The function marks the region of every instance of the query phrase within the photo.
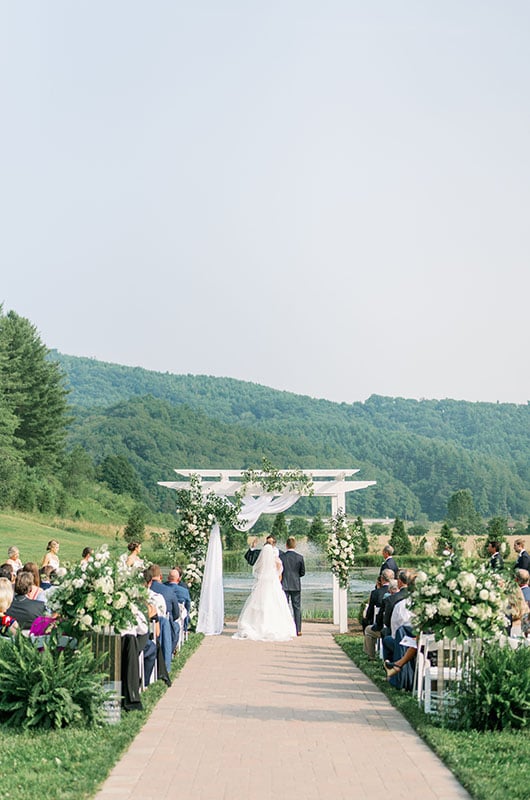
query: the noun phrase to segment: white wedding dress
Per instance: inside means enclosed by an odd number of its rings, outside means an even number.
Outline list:
[[[282,565],[272,546],[268,544],[263,547],[253,570],[255,581],[251,594],[247,599],[238,620],[238,629],[233,638],[248,639],[259,641],[288,641],[296,636],[296,628],[280,580],[282,569]]]

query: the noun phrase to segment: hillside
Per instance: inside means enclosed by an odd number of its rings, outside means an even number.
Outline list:
[[[504,514],[520,517],[530,514],[530,406],[452,401],[420,401],[372,396],[365,403],[343,404],[301,396],[234,379],[160,373],[53,353],[67,376],[75,419],[70,431],[70,443],[82,444],[99,460],[109,453],[125,455],[134,466],[157,508],[168,507],[167,493],[156,487],[156,481],[172,479],[174,466],[241,468],[260,465],[262,455],[283,467],[361,467],[360,479],[377,479],[378,486],[349,496],[348,509],[351,513],[413,517],[422,512],[433,520],[444,517],[448,496],[459,488],[470,488],[481,515]]]

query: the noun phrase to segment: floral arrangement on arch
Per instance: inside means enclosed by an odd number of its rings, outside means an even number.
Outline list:
[[[502,576],[481,564],[469,562],[460,562],[458,559],[418,572],[410,598],[410,606],[414,616],[416,630],[434,633],[437,640],[445,637],[462,641],[474,637],[489,639],[497,638],[506,632],[507,621],[505,611],[507,604],[506,587]]]
[[[180,519],[180,524],[175,534],[178,546],[187,557],[187,565],[184,571],[183,578],[189,588],[192,601],[198,601],[203,576],[205,561],[211,528],[216,520],[221,524],[226,523],[232,524],[237,521],[237,515],[241,506],[241,499],[236,495],[234,502],[228,502],[224,497],[220,497],[211,492],[203,492],[207,484],[203,484],[199,476],[191,474],[189,481],[189,489],[177,490],[177,508]]]
[[[58,613],[59,617],[78,631],[94,631],[99,632],[110,627],[119,633],[137,624],[137,612],[140,606],[147,606],[147,592],[138,570],[131,570],[122,562],[113,560],[106,544],[90,557],[89,561],[84,561],[70,569],[59,585],[49,596],[48,603],[50,609]]]
[[[332,517],[330,530],[328,534],[326,549],[326,553],[330,566],[331,572],[337,577],[340,588],[348,588],[349,576],[354,565],[355,549],[355,539],[356,531],[352,525],[348,526],[345,514],[343,510],[339,509],[336,514]]]

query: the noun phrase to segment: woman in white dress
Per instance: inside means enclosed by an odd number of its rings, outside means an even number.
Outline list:
[[[247,599],[238,620],[238,630],[233,638],[243,638],[258,641],[287,641],[296,636],[295,624],[288,605],[286,597],[281,586],[282,563],[271,544],[266,544],[262,549],[257,561],[253,568],[253,572],[255,579],[251,594]]]

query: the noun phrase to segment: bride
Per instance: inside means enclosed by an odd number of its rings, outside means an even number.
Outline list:
[[[245,638],[258,641],[287,641],[296,636],[295,624],[290,612],[285,594],[282,589],[280,580],[283,567],[281,562],[274,549],[270,544],[266,544],[262,549],[253,570],[255,581],[250,595],[247,599],[238,620],[238,630],[233,638]]]

